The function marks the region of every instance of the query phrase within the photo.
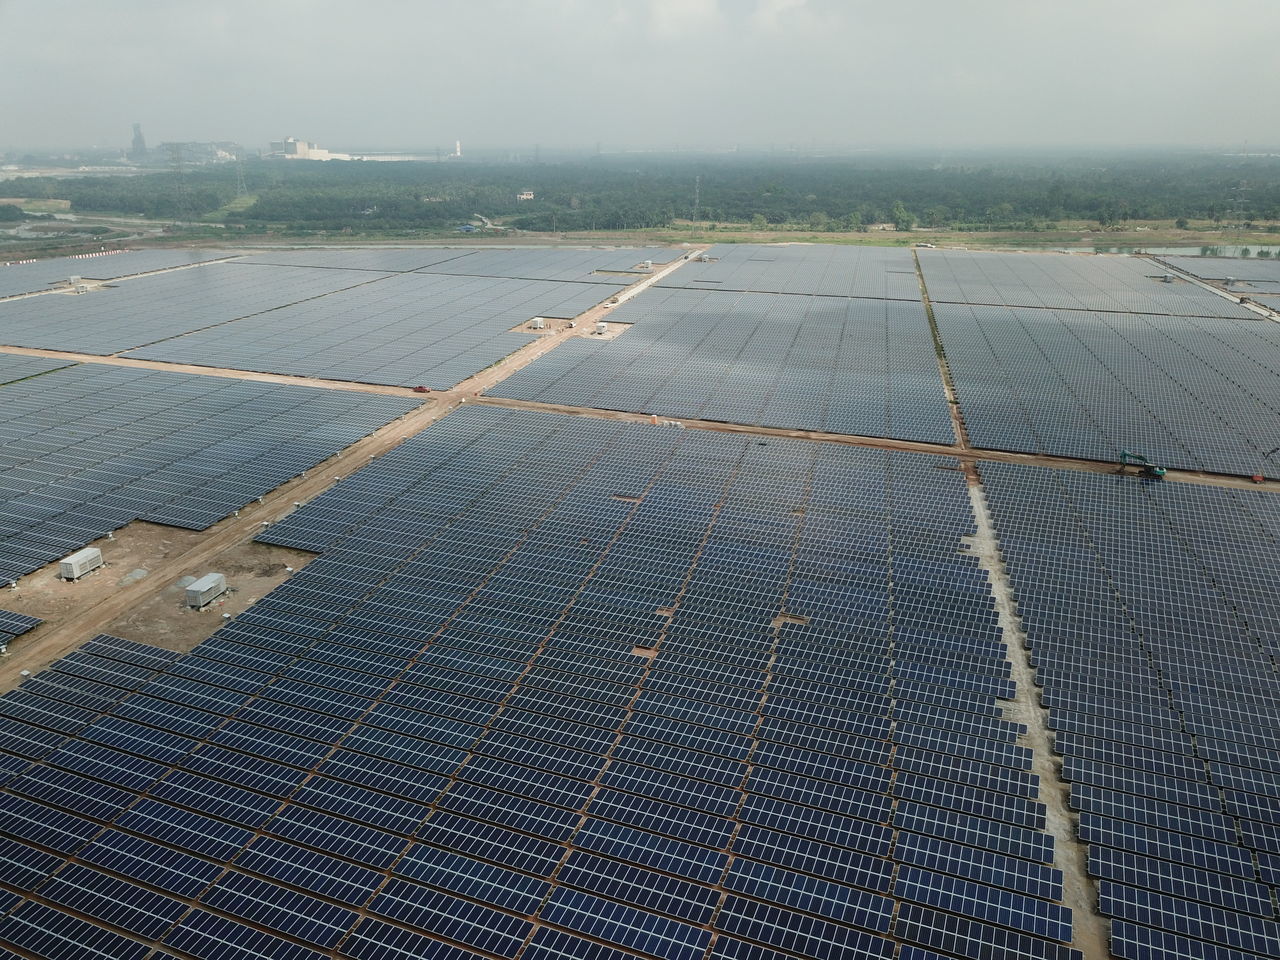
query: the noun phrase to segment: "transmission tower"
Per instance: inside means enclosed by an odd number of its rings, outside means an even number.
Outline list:
[[[186,178],[184,151],[184,143],[168,143],[164,144],[169,154],[169,161],[170,167],[175,176],[175,210],[177,220],[191,220],[191,214],[190,195]]]
[[[701,177],[700,174],[695,177],[695,186],[692,221],[697,221],[699,217],[700,203],[700,187]]]
[[[237,171],[237,197],[242,197],[248,195],[248,191],[244,171],[243,152],[238,152],[236,157]]]

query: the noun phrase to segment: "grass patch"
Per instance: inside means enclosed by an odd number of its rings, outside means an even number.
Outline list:
[[[247,194],[237,197],[217,210],[205,215],[201,219],[208,222],[218,222],[224,219],[229,214],[243,213],[253,206],[258,198],[256,194]]]
[[[54,213],[65,213],[71,210],[71,201],[62,199],[0,198],[0,205],[12,205],[17,206],[27,213],[41,214]]]

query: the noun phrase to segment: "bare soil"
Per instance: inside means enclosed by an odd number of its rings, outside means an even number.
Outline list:
[[[314,554],[243,540],[208,558],[204,568],[189,569],[188,559],[208,533],[137,521],[92,544],[102,550],[105,566],[72,583],[60,580],[56,562],[21,579],[16,589],[0,591],[0,607],[40,618],[46,622],[14,642],[0,665],[0,691],[20,682],[22,670],[37,672],[79,645],[66,646],[58,640],[67,625],[80,632],[79,643],[100,632],[184,653],[212,634],[224,620],[223,614],[236,616],[288,578],[314,558]],[[182,579],[208,572],[222,572],[228,580],[229,593],[200,613],[186,608]],[[85,614],[100,610],[102,615],[85,630],[78,626]],[[123,594],[130,602],[118,602]]]
[[[200,532],[137,521],[115,532],[112,539],[102,538],[89,545],[101,549],[105,566],[72,583],[59,579],[57,561],[20,579],[16,589],[0,591],[0,607],[40,618],[48,622],[42,631],[64,619],[73,612],[105,600],[125,585],[143,579],[129,576],[135,571],[145,570],[147,577],[162,576],[168,562],[193,548],[205,534]],[[26,647],[40,635],[33,632],[14,646]]]
[[[185,606],[185,591],[182,577],[162,576],[158,579],[165,584],[105,627],[104,632],[138,642],[181,652],[188,652],[218,629],[226,619],[239,615],[313,559],[315,555],[307,552],[251,542],[236,544],[210,562],[210,572],[222,573],[227,579],[228,593],[202,610],[194,610]]]

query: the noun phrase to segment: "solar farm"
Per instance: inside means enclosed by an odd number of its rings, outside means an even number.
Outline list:
[[[145,252],[0,267],[0,730],[0,958],[139,960],[815,960],[1250,960],[1280,956],[1280,612],[1274,559],[1280,546],[1280,316],[1232,282],[1273,282],[1238,261],[799,245],[611,249],[445,247]],[[273,578],[230,608],[165,599],[233,556]],[[70,583],[59,561],[91,547],[107,564]],[[161,611],[145,632],[136,611]]]

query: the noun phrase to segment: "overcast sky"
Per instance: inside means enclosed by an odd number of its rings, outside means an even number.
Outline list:
[[[1279,0],[625,0],[0,0],[0,150],[129,145],[132,122],[141,122],[148,140],[233,140],[255,149],[289,134],[335,149],[435,148],[462,139],[464,146],[645,148],[810,145],[949,148],[1008,145],[1275,147],[1279,74],[1270,44],[1280,33]]]

